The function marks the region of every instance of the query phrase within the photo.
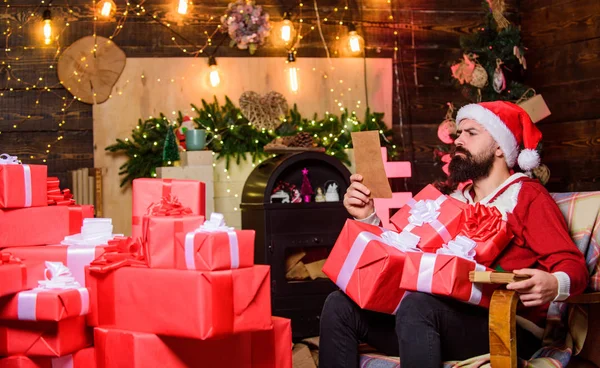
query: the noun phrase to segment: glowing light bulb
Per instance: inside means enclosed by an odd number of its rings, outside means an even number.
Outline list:
[[[293,24],[289,19],[285,19],[282,23],[281,30],[281,38],[286,44],[290,42],[292,38],[292,36],[294,29]]]
[[[108,17],[111,15],[113,8],[117,7],[116,6],[112,0],[104,0],[98,3],[98,7],[100,10],[100,15],[104,17]]]
[[[357,33],[356,28],[351,22],[348,27],[349,32],[348,35],[348,44],[350,53],[355,54],[359,54],[362,50],[364,41],[362,37]]]
[[[297,93],[299,89],[298,77],[298,73],[297,68],[295,62],[295,57],[293,52],[289,52],[288,57],[289,68],[288,71],[289,76],[290,88],[293,93]]]
[[[179,0],[178,7],[177,11],[178,11],[179,14],[187,14],[188,8],[188,0]]]
[[[43,14],[43,29],[44,41],[47,46],[51,43],[52,33],[52,26],[51,13],[49,9],[46,9]]]
[[[214,56],[210,56],[209,59],[210,74],[209,75],[210,83],[212,87],[217,87],[220,85],[221,79],[219,74],[219,70],[215,59]]]

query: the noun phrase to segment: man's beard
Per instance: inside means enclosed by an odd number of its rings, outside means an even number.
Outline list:
[[[455,148],[455,153],[463,153],[464,156],[455,155],[452,159],[449,165],[449,178],[452,183],[461,183],[470,180],[475,181],[479,179],[486,178],[490,173],[494,163],[495,158],[493,150],[488,150],[474,157],[469,151],[459,146]]]

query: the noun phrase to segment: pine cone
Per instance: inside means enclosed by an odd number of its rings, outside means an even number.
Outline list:
[[[313,138],[311,134],[307,132],[301,132],[292,137],[290,144],[287,146],[294,147],[313,147],[314,143],[314,142]]]

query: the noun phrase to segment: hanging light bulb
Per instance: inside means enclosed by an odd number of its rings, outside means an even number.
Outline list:
[[[284,13],[284,19],[281,26],[281,39],[285,42],[283,43],[287,44],[292,40],[294,31],[294,27],[293,24],[289,18],[289,17],[288,13]]]
[[[364,39],[357,33],[355,25],[351,22],[348,26],[349,33],[348,34],[348,43],[349,49],[351,54],[357,54],[361,52],[364,44]]]
[[[210,82],[212,87],[217,87],[219,86],[221,81],[218,68],[215,57],[210,55],[209,59],[210,75],[209,74]]]
[[[187,14],[188,8],[188,0],[179,0],[178,7],[177,11],[178,11],[179,14]]]
[[[99,8],[100,15],[104,17],[109,17],[114,9],[116,8],[116,6],[113,0],[103,0],[98,3],[97,8],[98,10]]]
[[[293,93],[297,93],[299,89],[298,77],[298,73],[297,68],[295,63],[296,61],[293,51],[288,52],[288,59],[287,59],[289,66],[288,72],[289,74],[290,88]]]
[[[51,14],[50,9],[46,9],[43,14],[43,29],[44,41],[47,46],[51,43],[52,33],[52,25]]]

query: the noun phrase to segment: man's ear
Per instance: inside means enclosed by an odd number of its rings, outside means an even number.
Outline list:
[[[498,146],[495,151],[495,156],[500,158],[504,158],[504,153],[500,147]]]

